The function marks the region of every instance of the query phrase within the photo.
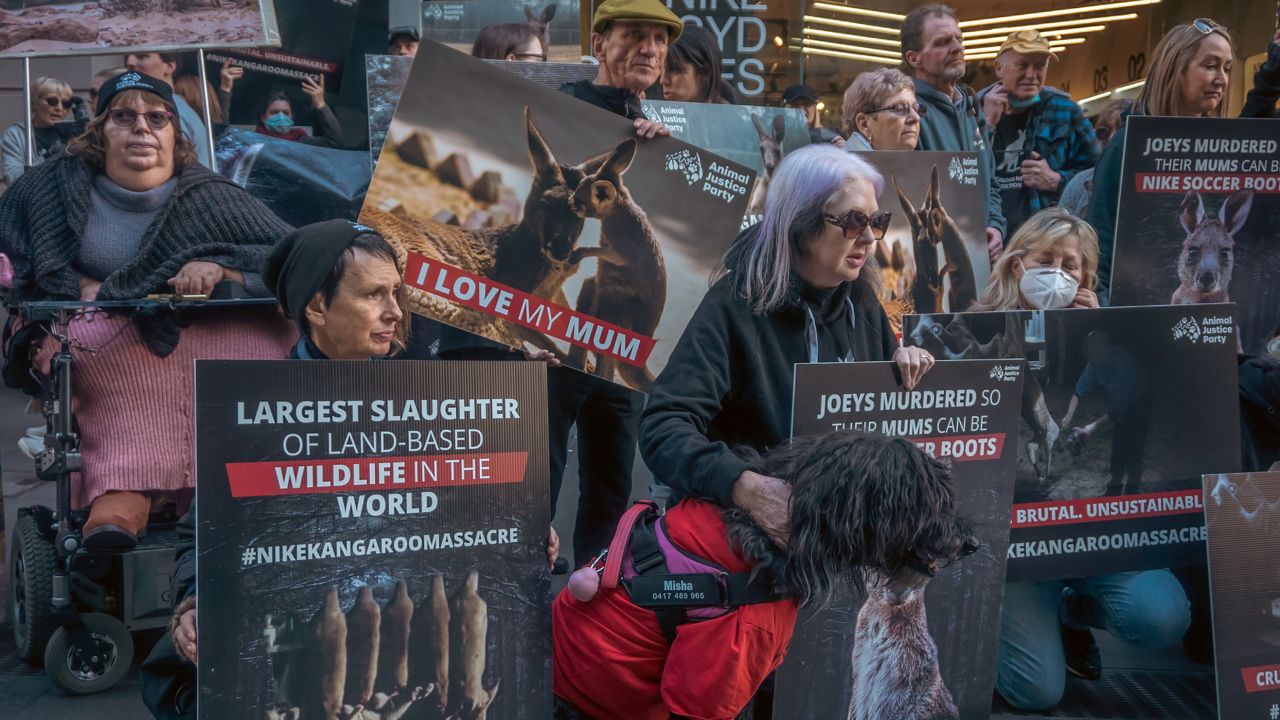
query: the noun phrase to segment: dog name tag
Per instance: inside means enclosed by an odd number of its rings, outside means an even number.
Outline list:
[[[722,587],[718,576],[705,573],[697,574],[661,574],[637,576],[624,582],[632,601],[642,607],[666,607],[717,606],[722,604]]]

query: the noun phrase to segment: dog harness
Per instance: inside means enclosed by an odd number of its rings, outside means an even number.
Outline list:
[[[601,555],[605,560],[601,582],[605,588],[615,588],[622,584],[633,604],[653,611],[668,644],[674,641],[677,627],[683,623],[720,617],[740,606],[780,601],[786,597],[773,591],[772,574],[763,568],[753,572],[730,573],[720,565],[683,551],[672,542],[665,527],[665,519],[652,501],[637,501],[622,517],[609,548]]]

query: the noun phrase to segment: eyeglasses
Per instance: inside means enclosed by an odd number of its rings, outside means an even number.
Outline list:
[[[1221,29],[1221,27],[1211,19],[1203,18],[1198,18],[1193,21],[1192,25],[1195,29],[1203,34],[1208,34]]]
[[[55,108],[61,107],[65,109],[71,109],[72,104],[70,99],[63,99],[56,97],[47,97],[42,100],[50,107]]]
[[[925,116],[927,108],[918,102],[913,104],[899,103],[889,106],[871,109],[862,111],[866,114],[870,114],[885,111],[889,112],[900,117],[907,117],[913,109],[919,118]]]
[[[546,54],[534,53],[511,53],[516,60],[524,61],[525,60],[536,60],[544,63],[547,59]]]
[[[826,222],[842,229],[845,239],[851,239],[859,237],[870,227],[873,239],[878,240],[883,238],[891,220],[891,212],[883,211],[870,216],[855,209],[850,211],[843,217],[824,213],[823,218]]]
[[[139,116],[143,116],[148,126],[153,130],[161,130],[169,125],[173,116],[168,110],[154,110],[141,113],[125,108],[116,108],[109,111],[108,116],[112,123],[120,127],[134,127]]]

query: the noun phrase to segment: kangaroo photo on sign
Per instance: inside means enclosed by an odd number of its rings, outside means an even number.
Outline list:
[[[865,152],[858,155],[872,164],[884,177],[884,188],[878,200],[879,210],[892,213],[890,226],[873,249],[881,281],[880,298],[895,332],[901,331],[902,316],[913,313],[964,312],[974,302],[991,272],[985,232],[985,189],[980,184],[977,153],[967,152]]]
[[[272,0],[101,0],[97,2],[64,2],[57,0],[11,0],[0,4],[0,58],[26,56],[58,56],[72,54],[128,53],[135,50],[148,52],[213,47],[279,46],[280,39]]]
[[[553,351],[566,365],[637,390],[648,390],[709,286],[711,274],[737,233],[754,176],[750,169],[671,138],[637,140],[632,122],[431,41],[424,41],[413,65],[370,186],[360,221],[376,229],[404,255],[405,278],[411,310],[513,348]]]
[[[1111,305],[1237,303],[1239,349],[1248,354],[1261,353],[1280,325],[1280,138],[1273,120],[1133,116],[1128,123],[1110,285]]]
[[[196,366],[197,497],[196,502],[196,593],[199,648],[197,709],[200,720],[305,720],[487,717],[496,720],[551,716],[548,539],[550,525],[545,369],[528,363],[290,361],[199,361]]]
[[[955,557],[937,557],[924,550],[892,572],[861,570],[866,593],[843,592],[828,608],[802,611],[785,661],[777,672],[774,719],[847,718],[855,720],[958,718],[981,720],[989,715],[1004,592],[1009,510],[1013,494],[1021,390],[1025,368],[1021,361],[983,359],[938,363],[911,392],[903,389],[894,363],[834,363],[797,365],[794,380],[793,436],[799,437],[841,430],[857,430],[904,438],[950,466],[950,481],[961,546]],[[941,503],[924,500],[903,505],[916,511],[878,520],[874,532],[920,538],[920,529],[944,513]],[[903,497],[925,498],[928,493],[904,487]],[[860,509],[830,508],[834,512],[856,516]]]
[[[517,49],[522,56],[513,59],[525,61],[533,60],[541,54],[541,60],[577,62],[582,54],[581,44],[580,0],[425,0],[422,4],[422,36],[446,44],[468,54],[481,31],[496,25],[524,26],[528,30],[522,31],[521,27],[501,28],[503,37],[521,37],[515,33],[523,32],[525,37],[538,39],[536,43]]]
[[[796,109],[774,108],[716,103],[692,103],[655,100],[644,100],[642,107],[647,117],[661,122],[670,130],[673,137],[752,168],[757,174],[750,196],[743,226],[755,223],[763,212],[764,200],[770,177],[785,155],[810,143],[809,131],[803,111]]]
[[[1233,305],[1201,305],[949,314],[910,316],[904,321],[903,344],[924,348],[940,359],[999,358],[1026,359],[1028,368],[1021,402],[1022,428],[1016,443],[1018,461],[1011,526],[1008,573],[1010,581],[1045,580],[1204,564],[1204,528],[1199,476],[1214,468],[1236,469],[1241,464]]]
[[[1239,474],[1207,474],[1203,476],[1208,538],[1208,557],[1217,676],[1219,719],[1264,718],[1280,700],[1280,570],[1274,561],[1275,549],[1280,542],[1280,471]]]

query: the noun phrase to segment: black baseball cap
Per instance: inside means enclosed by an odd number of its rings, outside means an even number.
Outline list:
[[[803,84],[793,84],[785,89],[783,95],[783,104],[789,104],[798,102],[817,103],[819,96],[818,91],[810,86]]]
[[[419,30],[413,26],[399,26],[390,29],[388,39],[388,45],[394,42],[398,36],[408,36],[413,42],[420,42],[421,38]]]
[[[174,106],[173,91],[171,86],[164,81],[136,71],[127,71],[105,82],[99,91],[95,115],[100,115],[108,108],[113,97],[121,92],[128,90],[143,90],[156,95],[170,106]]]

